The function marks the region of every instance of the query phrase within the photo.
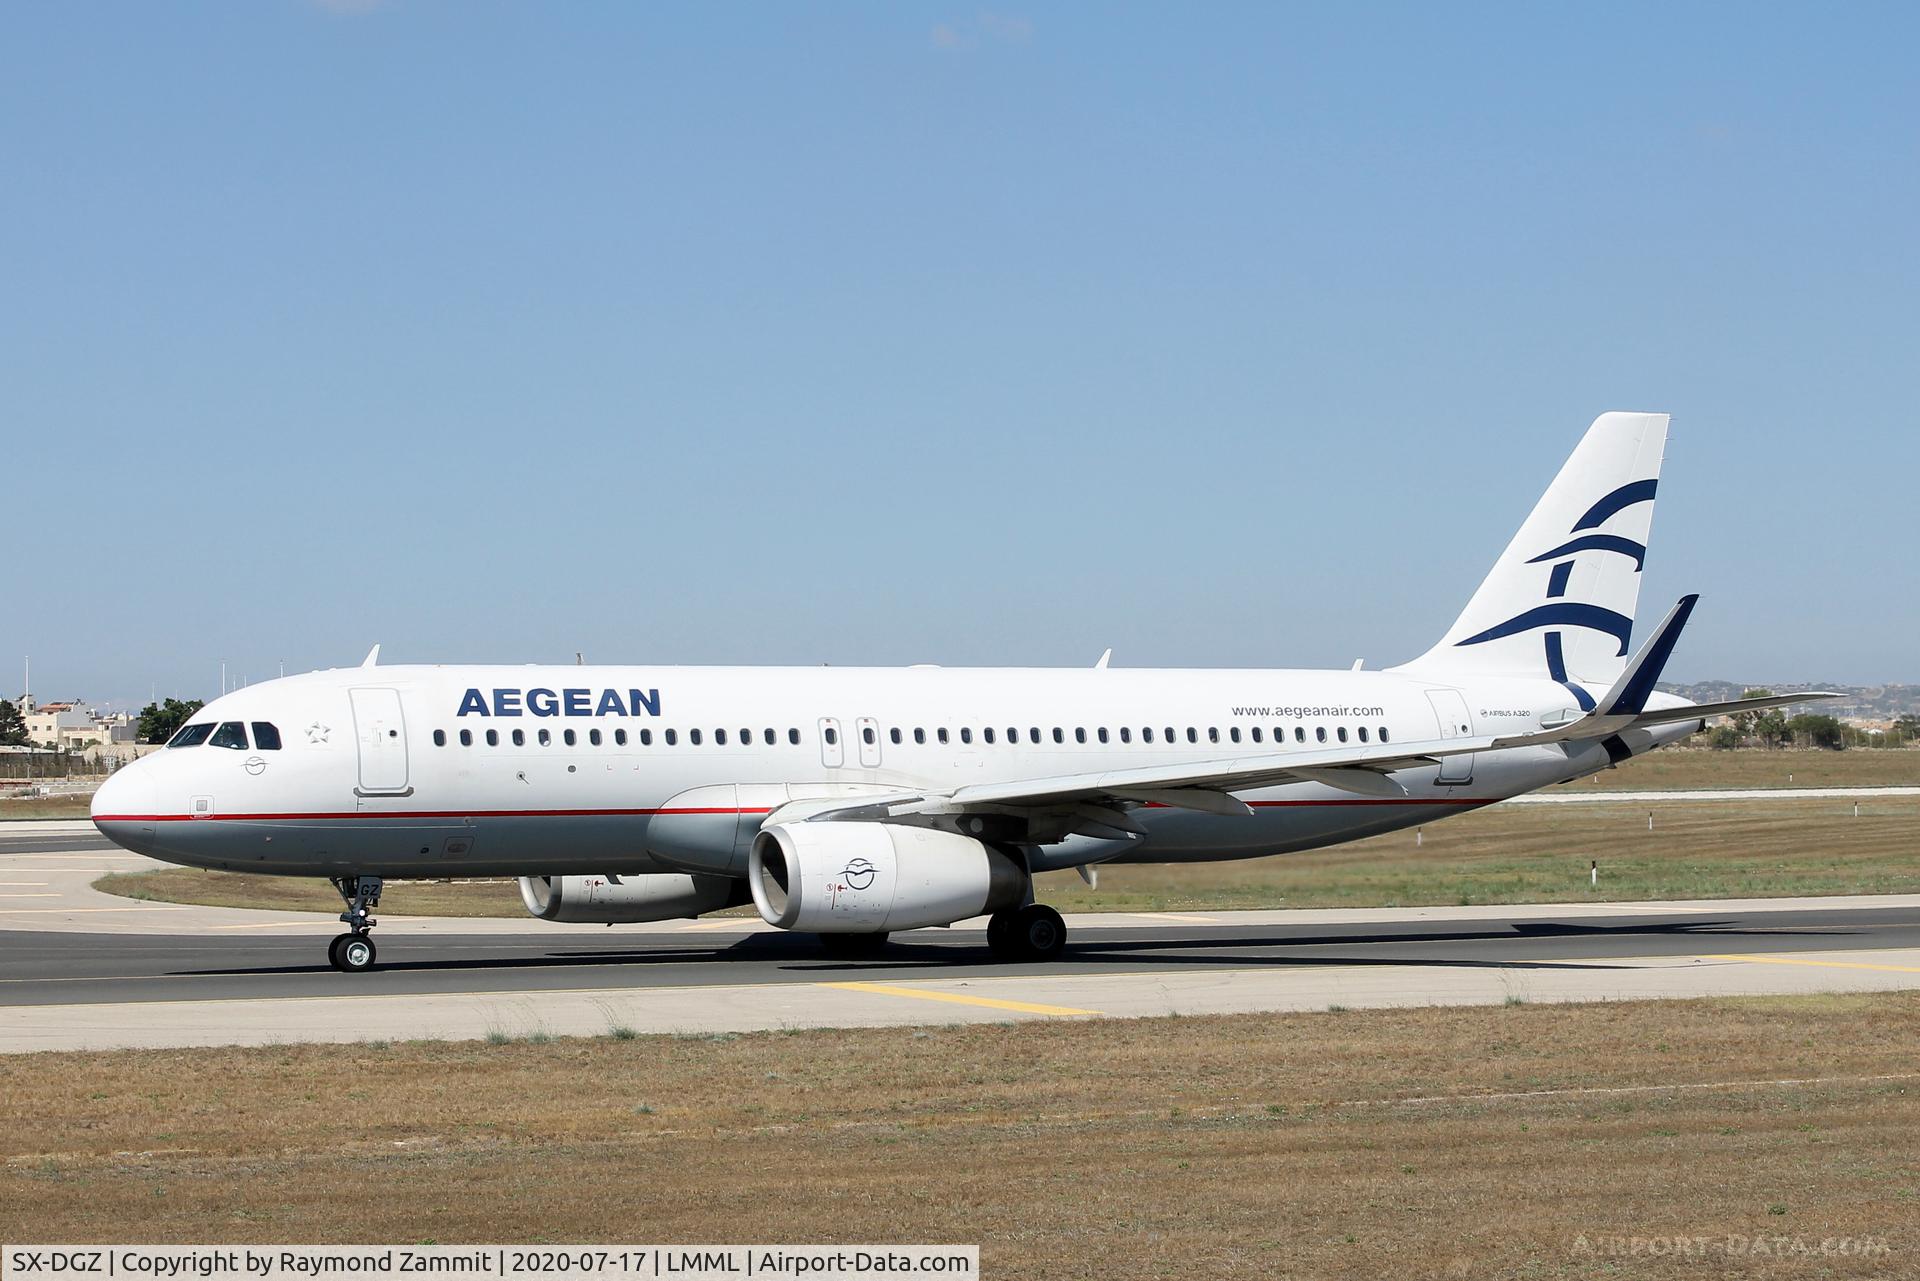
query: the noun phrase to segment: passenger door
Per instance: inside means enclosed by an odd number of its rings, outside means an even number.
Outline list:
[[[1426,694],[1437,715],[1440,739],[1471,737],[1471,717],[1465,698],[1456,690],[1429,689]],[[1461,785],[1473,781],[1474,753],[1441,757],[1436,783],[1443,785]]]
[[[357,688],[349,690],[354,721],[358,755],[358,795],[404,795],[410,791],[406,733],[399,692],[390,688]]]
[[[823,764],[829,768],[838,768],[844,765],[845,749],[837,718],[823,717],[818,720],[818,730],[820,737],[820,747]]]

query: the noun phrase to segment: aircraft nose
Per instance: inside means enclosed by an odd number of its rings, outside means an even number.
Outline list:
[[[158,790],[150,774],[136,762],[109,776],[94,793],[89,815],[101,833],[123,847],[140,852],[151,846],[154,834],[153,825],[158,806]]]

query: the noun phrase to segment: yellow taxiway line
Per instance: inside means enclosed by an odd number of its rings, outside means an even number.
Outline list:
[[[1710,959],[1757,963],[1909,973],[1920,973],[1920,966],[1908,966],[1863,962],[1803,959],[1782,955],[1720,954],[1706,958]]]
[[[915,987],[868,982],[850,981],[826,983],[820,986],[836,989],[927,1000],[1059,1017],[1094,1016],[1102,1012],[1076,1008],[957,994]]]

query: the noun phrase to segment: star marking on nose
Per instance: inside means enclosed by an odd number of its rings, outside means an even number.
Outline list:
[[[323,744],[327,742],[330,729],[324,725],[316,722],[307,728],[306,732],[310,743]]]

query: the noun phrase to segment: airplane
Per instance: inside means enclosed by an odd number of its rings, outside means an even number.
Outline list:
[[[374,967],[373,914],[387,878],[516,877],[529,912],[549,921],[636,923],[698,916],[751,902],[771,926],[818,935],[832,955],[869,956],[893,933],[987,916],[990,952],[1005,960],[1053,958],[1067,939],[1060,913],[1035,900],[1033,876],[1050,870],[1256,858],[1310,850],[1440,819],[1600,771],[1701,730],[1707,718],[1833,696],[1806,693],[1697,705],[1654,688],[1698,598],[1689,594],[1629,653],[1669,416],[1612,411],[1597,418],[1449,630],[1424,654],[1385,670],[1180,670],[1076,669],[378,665],[378,645],[361,666],[279,678],[228,693],[204,707],[159,750],[109,776],[92,800],[92,821],[111,841],[141,854],[194,867],[330,879],[346,905],[328,960],[347,973]]]

